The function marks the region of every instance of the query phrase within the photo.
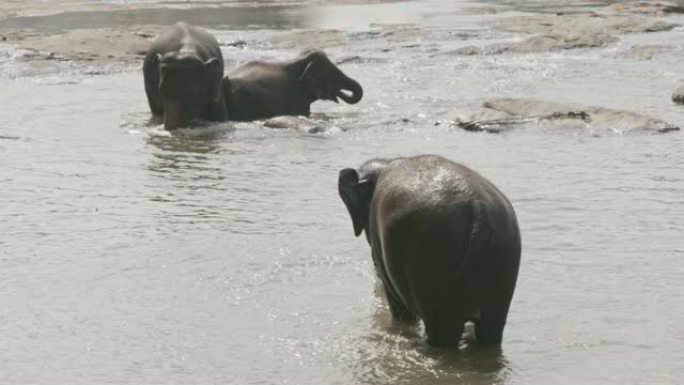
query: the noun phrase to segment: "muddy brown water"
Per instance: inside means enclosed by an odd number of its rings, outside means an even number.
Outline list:
[[[364,84],[365,98],[356,106],[317,102],[310,120],[293,119],[285,129],[266,128],[260,122],[206,125],[172,135],[145,124],[149,116],[138,66],[91,69],[66,62],[16,63],[14,48],[6,44],[0,51],[0,186],[0,384],[587,384],[680,383],[684,377],[684,263],[684,133],[627,135],[607,130],[596,132],[555,132],[534,124],[497,135],[466,132],[448,123],[459,108],[493,96],[529,97],[631,110],[683,124],[684,110],[669,100],[682,75],[684,30],[624,36],[605,48],[525,55],[462,56],[452,53],[461,46],[513,38],[486,27],[487,16],[462,11],[473,3],[434,0],[423,2],[302,6],[255,9],[186,11],[191,22],[229,18],[210,27],[222,43],[228,67],[256,58],[286,59],[310,45],[322,46],[347,74]],[[353,235],[351,222],[336,192],[337,171],[372,157],[438,153],[478,170],[508,194],[518,214],[523,236],[522,264],[501,353],[483,351],[467,340],[459,353],[427,348],[422,329],[395,326],[376,288],[368,245]],[[52,32],[81,23],[85,28],[108,22],[132,26],[153,10],[126,13],[57,15],[40,19],[41,27]],[[650,61],[625,59],[616,54],[631,47],[655,44],[669,47]],[[296,128],[317,126],[322,133],[310,134]],[[230,12],[247,17],[233,23]],[[27,19],[2,21],[25,25]]]

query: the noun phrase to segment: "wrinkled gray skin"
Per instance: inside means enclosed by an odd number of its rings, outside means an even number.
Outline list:
[[[211,34],[182,22],[178,22],[155,40],[145,57],[143,67],[145,89],[152,114],[163,121],[165,129],[170,130],[187,126],[192,119],[196,119],[221,122],[227,120],[228,116],[223,88],[221,84],[224,70],[223,58],[217,41]]]
[[[357,170],[349,168],[339,171],[339,193],[351,216],[356,237],[365,230],[377,274],[382,282],[393,319],[409,321],[419,318],[424,322],[428,343],[435,346],[457,347],[466,321],[474,321],[477,341],[480,345],[499,346],[517,279],[521,248],[521,242],[516,216],[510,202],[494,185],[474,171],[436,155],[424,155],[415,157],[390,160],[376,159],[366,162]]]
[[[310,116],[310,104],[320,99],[337,102],[339,98],[350,104],[358,103],[364,94],[361,85],[353,79],[347,76],[332,63],[323,51],[314,49],[305,50],[298,58],[291,61],[277,63],[263,62],[250,62],[229,73],[223,80],[224,89],[226,93],[230,120],[247,121],[285,115]],[[350,91],[350,95],[346,94],[343,90]]]

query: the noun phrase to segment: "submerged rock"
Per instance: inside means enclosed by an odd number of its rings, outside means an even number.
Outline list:
[[[461,128],[472,131],[500,132],[517,127],[534,125],[541,126],[546,129],[587,132],[592,134],[607,133],[621,133],[642,132],[663,133],[680,129],[678,127],[658,119],[632,112],[601,107],[581,106],[530,99],[520,98],[498,98],[484,102],[482,106],[473,110],[464,112],[457,117],[456,124]]]
[[[672,98],[674,102],[680,104],[684,104],[684,86],[681,86],[674,92]]]
[[[266,120],[262,123],[264,127],[275,129],[290,129],[311,134],[330,133],[334,133],[340,130],[340,129],[334,126],[329,126],[320,121],[301,116],[278,116]]]

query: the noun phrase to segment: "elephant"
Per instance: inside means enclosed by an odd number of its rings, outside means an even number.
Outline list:
[[[192,119],[222,122],[229,120],[222,83],[224,64],[222,54],[217,41],[212,35],[198,28],[179,22],[171,27],[154,41],[146,54],[143,65],[144,84],[150,109],[154,117],[163,119],[164,129],[171,130],[187,126]]]
[[[362,164],[359,169],[345,168],[339,172],[338,192],[350,215],[356,237],[365,231],[376,273],[382,284],[392,318],[399,321],[423,320],[428,345],[440,347],[458,347],[466,322],[474,321],[476,341],[482,346],[500,346],[517,279],[521,250],[521,240],[516,215],[510,202],[496,186],[473,170],[436,155],[422,155],[413,157],[390,159],[372,159]]]
[[[298,58],[284,62],[268,62],[256,61],[245,64],[230,72],[223,80],[227,106],[231,120],[240,121],[250,121],[284,115],[309,116],[311,104],[317,100],[329,100],[337,103],[339,98],[350,104],[358,103],[363,95],[363,89],[359,83],[346,75],[331,62],[323,51],[316,49],[309,49],[302,52]],[[349,96],[343,90],[351,91]]]

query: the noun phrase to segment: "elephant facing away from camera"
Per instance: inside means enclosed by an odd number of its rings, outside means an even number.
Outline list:
[[[521,240],[516,216],[510,202],[493,184],[473,170],[435,155],[424,155],[390,160],[376,159],[365,162],[358,170],[349,168],[339,171],[338,191],[351,216],[355,235],[365,232],[377,274],[383,285],[393,319],[410,321],[419,318],[424,324],[428,343],[435,346],[458,346],[466,321],[474,321],[477,342],[481,345],[499,346],[516,284],[521,250]]]
[[[247,121],[270,118],[275,116],[288,115],[309,116],[311,104],[317,100],[327,100],[338,102],[338,98],[350,104],[358,103],[363,95],[363,89],[357,81],[345,75],[336,65],[331,62],[323,51],[316,49],[305,50],[297,59],[284,62],[250,62],[235,69],[224,78],[223,82],[230,119],[237,121]]]
[[[196,119],[222,122],[227,120],[228,116],[222,83],[224,64],[221,51],[215,38],[205,31],[182,22],[179,22],[168,29],[153,42],[144,59],[143,70],[145,89],[152,114],[157,118],[163,119],[165,129],[170,130],[187,126],[191,120]]]

